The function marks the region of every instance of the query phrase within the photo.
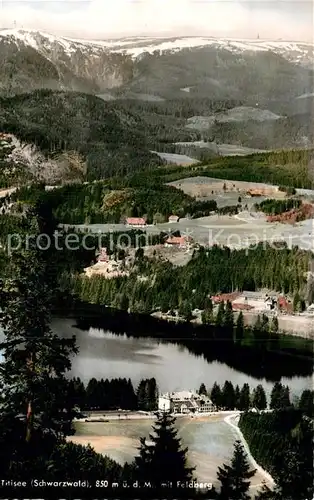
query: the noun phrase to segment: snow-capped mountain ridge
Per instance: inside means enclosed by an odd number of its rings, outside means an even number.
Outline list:
[[[286,41],[278,40],[242,39],[224,38],[202,37],[185,37],[187,38],[167,39],[155,39],[155,38],[137,41],[117,41],[106,44],[106,42],[100,42],[112,50],[122,51],[133,56],[137,56],[145,52],[153,53],[155,51],[159,51],[163,52],[170,51],[178,51],[191,48],[211,47],[224,49],[232,52],[255,51],[272,51],[296,62],[302,62],[300,59],[307,56],[314,58],[314,44],[303,42]],[[293,57],[291,53],[296,53]]]
[[[38,88],[67,89],[94,93],[105,88],[113,88],[122,85],[132,77],[132,62],[131,57],[121,53],[115,53],[103,46],[97,46],[93,44],[84,43],[38,31],[22,30],[0,30],[0,68],[2,63],[3,67],[10,65],[12,73],[11,78],[7,70],[2,76],[0,71],[0,89],[12,88],[12,93]]]
[[[0,94],[11,95],[43,88],[55,90],[67,90],[99,95],[105,94],[112,90],[113,99],[117,96],[133,99],[149,95],[159,100],[180,98],[209,97],[214,100],[232,100],[250,105],[260,102],[265,108],[277,101],[289,103],[297,97],[311,94],[313,90],[314,45],[306,42],[237,39],[202,37],[175,37],[167,38],[145,37],[102,40],[81,40],[57,36],[34,30],[0,30]],[[304,106],[299,99],[297,113],[303,113]]]
[[[186,49],[210,47],[227,50],[235,53],[248,52],[265,52],[270,51],[282,56],[291,62],[307,66],[314,64],[314,43],[292,41],[253,39],[217,38],[209,37],[174,37],[170,38],[152,37],[125,38],[113,40],[96,40],[74,39],[66,37],[58,37],[44,32],[32,30],[4,29],[0,31],[0,40],[9,42],[22,43],[42,53],[58,48],[63,49],[65,53],[69,55],[79,51],[91,53],[96,55],[103,51],[110,52],[124,53],[134,58],[144,53],[165,52],[175,52]]]

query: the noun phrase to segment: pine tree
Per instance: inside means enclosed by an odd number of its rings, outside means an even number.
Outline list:
[[[301,395],[298,407],[304,414],[310,418],[314,418],[314,400],[313,402],[314,396],[314,391],[308,390],[304,390]]]
[[[143,481],[151,481],[152,469],[151,471],[152,466],[151,463],[152,459],[151,454],[152,450],[152,446],[147,444],[146,438],[142,437],[140,439],[140,446],[138,449],[139,455],[135,457],[135,462],[134,460],[135,468],[135,476],[138,480]]]
[[[264,333],[268,333],[269,331],[269,319],[267,315],[263,314],[261,320],[261,331]]]
[[[281,402],[282,400],[282,395],[283,387],[281,383],[280,382],[276,382],[273,387],[270,397],[270,409],[278,409],[282,408]]]
[[[234,451],[230,466],[225,464],[220,468],[219,466],[217,476],[221,486],[220,489],[219,500],[249,500],[250,496],[248,493],[250,486],[250,480],[255,474],[256,470],[251,470],[243,447],[240,441],[236,441],[234,447]]]
[[[236,322],[235,337],[237,342],[241,342],[243,338],[244,334],[244,319],[242,311],[240,311]]]
[[[68,397],[71,398],[73,407],[76,407],[81,410],[85,408],[86,402],[86,392],[85,387],[83,383],[80,379],[81,378],[75,378],[69,381]]]
[[[233,314],[232,305],[230,301],[227,301],[225,309],[223,321],[223,325],[227,328],[233,330],[234,321],[233,316]]]
[[[203,310],[201,315],[202,323],[205,324],[212,324],[213,322],[213,312],[212,308],[207,308]]]
[[[93,377],[94,378],[90,379],[87,385],[86,390],[86,400],[87,408],[90,410],[95,410],[99,409],[99,405],[98,390],[98,381]]]
[[[222,407],[222,392],[220,386],[215,382],[212,388],[210,397],[212,402],[218,409]]]
[[[148,406],[149,402],[148,400],[147,385],[147,380],[141,380],[137,389],[137,394],[136,392],[137,398],[137,405],[138,409],[146,411],[148,410]]]
[[[283,386],[280,382],[276,382],[273,387],[271,394],[270,401],[270,409],[275,409],[275,410],[287,408],[291,406],[290,398],[290,394],[289,387],[287,386]]]
[[[266,395],[264,389],[262,385],[258,385],[253,392],[253,398],[252,403],[253,407],[259,410],[263,410],[267,408],[267,404]]]
[[[224,321],[225,306],[223,301],[219,303],[218,309],[216,317],[215,322],[217,326],[222,326]]]
[[[69,400],[63,396],[68,392],[69,385],[64,376],[71,365],[69,356],[77,351],[74,338],[65,340],[52,333],[50,326],[50,311],[55,289],[55,271],[47,256],[36,244],[36,237],[43,225],[37,208],[29,211],[23,223],[23,228],[26,233],[35,236],[11,255],[10,270],[8,277],[2,281],[0,294],[1,310],[0,322],[6,338],[1,346],[4,352],[4,361],[1,367],[0,382],[2,389],[2,396],[0,400],[0,430],[5,429],[5,433],[1,436],[1,446],[7,443],[5,456],[2,461],[2,473],[22,477],[28,476],[35,467],[41,467],[47,454],[68,435],[73,433],[72,422],[74,414]]]
[[[239,410],[244,411],[245,411],[249,410],[250,406],[250,389],[248,384],[246,383],[245,383],[242,388],[240,393],[239,404]]]
[[[287,408],[291,406],[290,395],[290,390],[288,386],[284,386],[282,390],[281,401],[281,407],[283,408]]]
[[[236,385],[235,392],[235,406],[238,410],[239,409],[240,403],[240,389],[238,385]]]
[[[190,322],[193,317],[192,312],[191,306],[189,302],[188,301],[184,301],[180,304],[179,311],[179,315],[183,317],[186,320],[184,321]]]
[[[205,310],[211,313],[213,312],[213,305],[212,301],[210,297],[206,297],[204,300],[204,305],[203,303],[204,309]]]
[[[301,312],[301,298],[298,292],[294,295],[293,302],[293,310],[296,312]]]
[[[200,386],[198,393],[200,395],[207,395],[207,392],[206,387],[204,383],[203,382]]]
[[[129,300],[128,296],[124,293],[121,294],[120,303],[120,309],[124,311],[127,311],[129,306]]]
[[[187,448],[181,449],[181,441],[177,436],[177,431],[174,426],[176,420],[168,414],[164,412],[159,414],[156,422],[153,427],[153,433],[149,435],[150,440],[152,444],[147,444],[146,439],[141,439],[140,443],[139,456],[135,458],[136,470],[136,475],[140,481],[149,481],[155,489],[159,489],[162,483],[170,482],[175,486],[180,482],[191,481],[194,468],[187,467]]]
[[[222,393],[222,407],[228,410],[233,410],[236,406],[236,402],[235,393],[233,385],[230,381],[226,381],[223,388]]]
[[[253,329],[254,333],[259,333],[261,331],[262,327],[262,321],[260,315],[258,315],[255,322]]]
[[[158,391],[157,384],[155,378],[152,378],[148,380],[147,385],[147,392],[148,406],[147,410],[150,411],[155,411],[157,408],[158,395]]]
[[[278,317],[277,316],[273,316],[270,327],[270,332],[274,334],[278,333],[279,329]]]

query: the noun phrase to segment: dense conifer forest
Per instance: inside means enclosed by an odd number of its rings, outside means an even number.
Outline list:
[[[79,377],[69,380],[68,397],[73,405],[84,411],[115,410],[141,410],[151,412],[158,410],[158,397],[160,393],[156,380],[153,378],[141,380],[136,388],[130,379],[121,378],[108,380],[91,378],[85,385]],[[268,401],[263,385],[259,384],[253,391],[246,382],[240,389],[239,385],[234,386],[231,381],[227,381],[221,387],[215,382],[208,390],[203,382],[197,392],[210,397],[217,410],[233,410],[248,411],[253,408],[260,410],[270,409],[275,410],[280,410],[294,407],[310,418],[314,415],[314,408],[313,403],[314,391],[304,390],[298,400],[294,402],[291,400],[289,387],[277,382],[274,385]]]
[[[236,290],[257,290],[263,288],[293,295],[299,291],[304,289],[306,282],[305,274],[308,270],[311,253],[295,248],[291,249],[285,248],[276,249],[260,244],[257,248],[249,250],[232,250],[215,246],[209,249],[200,248],[194,255],[191,261],[185,267],[176,267],[168,262],[151,261],[144,257],[139,260],[134,270],[128,278],[120,278],[108,280],[95,276],[90,279],[79,275],[72,275],[72,285],[75,292],[81,299],[95,303],[113,305],[110,297],[118,297],[125,294],[128,298],[128,304],[132,311],[142,310],[147,312],[151,312],[159,308],[164,312],[182,307],[188,303],[191,309],[206,309],[209,294],[232,292]],[[145,281],[138,281],[138,274],[145,277]]]
[[[97,380],[93,377],[86,385],[78,378],[70,379],[68,397],[74,406],[76,406],[81,410],[132,410],[155,411],[158,409],[158,390],[155,378],[141,380],[136,390],[131,381],[124,378],[105,380]]]
[[[298,209],[302,204],[301,200],[297,199],[289,198],[291,199],[279,200],[269,199],[265,200],[260,203],[255,205],[256,209],[265,213],[268,215],[276,215],[288,211],[292,209]]]
[[[254,457],[261,466],[271,473],[283,498],[300,499],[313,498],[313,452],[312,448],[313,438],[313,427],[311,421],[307,419],[301,411],[293,409],[283,409],[275,412],[265,414],[243,413],[240,418],[239,425]]]

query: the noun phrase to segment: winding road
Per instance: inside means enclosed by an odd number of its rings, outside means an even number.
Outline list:
[[[260,466],[255,460],[251,453],[248,445],[241,431],[236,422],[238,421],[240,415],[240,411],[238,413],[230,415],[224,418],[224,421],[233,428],[238,435],[253,467],[263,476],[270,487],[275,485],[275,482],[271,475]],[[259,487],[260,485],[256,485]]]

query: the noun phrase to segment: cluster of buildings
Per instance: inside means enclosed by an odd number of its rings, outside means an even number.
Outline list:
[[[106,248],[101,248],[99,254],[97,258],[97,263],[91,266],[84,269],[85,275],[89,277],[96,275],[100,275],[108,279],[124,276],[128,276],[129,273],[126,269],[126,262],[114,259],[113,256],[108,255]]]
[[[144,217],[127,217],[125,220],[125,225],[129,227],[136,228],[142,228],[147,227],[147,219]],[[175,215],[170,215],[168,219],[169,224],[170,223],[177,223],[179,220],[179,216]]]
[[[235,311],[249,311],[261,313],[271,311],[278,311],[289,314],[293,313],[293,306],[290,300],[283,296],[279,295],[273,295],[257,291],[245,291],[241,292],[236,292],[221,294],[212,297],[213,304],[218,304],[221,302],[225,302],[229,301],[232,305],[232,309]]]
[[[128,276],[129,274],[129,269],[131,268],[134,261],[134,249],[129,249],[128,253],[123,260],[116,260],[113,255],[109,255],[106,248],[101,248],[96,260],[96,263],[84,269],[84,273],[88,277],[96,275],[100,275],[108,279],[119,277]],[[165,239],[163,244],[159,246],[157,245],[150,248],[158,250],[165,248],[174,248],[188,251],[193,243],[193,239],[188,236],[175,236],[171,235]],[[149,247],[143,247],[147,249]]]
[[[188,249],[193,242],[192,238],[188,236],[175,236],[171,235],[165,239],[164,244],[165,247],[168,247],[184,249]],[[132,228],[143,228],[147,227],[147,222],[145,218],[141,217],[127,217],[125,220],[125,226]],[[179,216],[175,215],[171,215],[168,219],[168,223],[177,223],[179,220]]]
[[[191,414],[206,413],[210,412],[215,411],[215,407],[209,397],[203,394],[199,394],[195,391],[183,391],[177,392],[166,393],[159,396],[158,403],[158,411],[168,412],[172,414]]]

